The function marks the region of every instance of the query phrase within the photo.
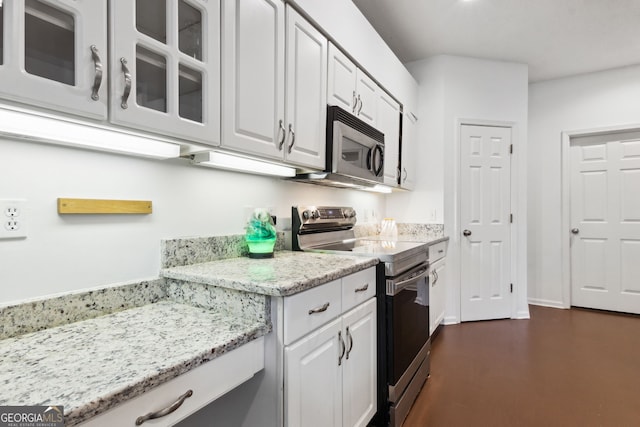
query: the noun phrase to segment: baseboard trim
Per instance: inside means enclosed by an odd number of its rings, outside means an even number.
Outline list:
[[[529,304],[548,307],[555,308],[564,309],[568,308],[564,306],[564,305],[561,301],[557,301],[541,299],[533,298],[529,298],[528,301]]]

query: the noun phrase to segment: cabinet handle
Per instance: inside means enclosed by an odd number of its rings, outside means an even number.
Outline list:
[[[130,94],[132,81],[131,78],[131,74],[127,66],[127,61],[124,57],[120,59],[121,64],[121,68],[124,75],[125,87],[121,99],[121,108],[125,109],[129,108],[127,102]]]
[[[145,415],[138,417],[135,422],[137,426],[141,425],[148,420],[160,418],[170,414],[177,410],[184,402],[187,398],[193,396],[193,390],[189,390],[177,399],[174,403],[167,407],[161,410],[149,413]]]
[[[285,140],[286,133],[285,129],[283,125],[283,120],[279,120],[279,127],[278,134],[281,135],[281,136],[278,147],[279,151],[281,151],[283,147]]]
[[[353,338],[351,334],[350,333],[349,327],[346,328],[347,337],[349,341],[349,347],[346,353],[346,360],[350,359],[349,358],[349,355],[352,350],[353,346]]]
[[[318,313],[324,312],[329,308],[330,304],[328,301],[327,303],[326,303],[320,307],[313,309],[309,310],[308,313],[310,315]]]
[[[363,103],[361,99],[360,95],[358,95],[359,108],[357,112],[358,117],[359,116],[363,107]]]
[[[346,346],[343,339],[342,338],[342,334],[340,330],[338,334],[339,343],[341,347],[341,353],[339,357],[338,364],[340,366],[341,366],[342,360],[345,354],[346,348]]]
[[[407,172],[406,168],[403,168],[404,175],[403,180],[403,182],[406,182],[408,176],[408,172]]]
[[[355,289],[355,293],[362,292],[366,291],[368,289],[369,285],[368,283],[363,286],[359,288],[357,288]]]
[[[95,101],[99,101],[99,90],[102,82],[103,72],[103,66],[101,60],[99,56],[99,51],[95,45],[91,45],[90,47],[92,55],[92,58],[94,62],[95,72],[94,82],[92,88],[91,99]]]
[[[288,153],[290,154],[294,145],[295,141],[295,133],[292,127],[292,124],[289,124],[289,132],[291,135],[291,142],[288,147]]]
[[[354,89],[353,93],[352,104],[353,105],[352,110],[352,112],[354,115],[357,107],[358,100],[356,96],[356,92]]]

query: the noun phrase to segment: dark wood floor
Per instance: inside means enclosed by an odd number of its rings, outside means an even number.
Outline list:
[[[441,333],[435,337],[432,350],[431,376],[422,390],[405,422],[403,427],[534,426],[640,426],[640,317],[579,309],[563,310],[530,305],[531,320],[502,320],[466,323],[443,327]]]

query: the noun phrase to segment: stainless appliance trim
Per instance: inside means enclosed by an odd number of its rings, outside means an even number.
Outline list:
[[[430,372],[430,361],[428,357],[420,366],[417,371],[411,384],[409,385],[399,401],[390,407],[390,426],[395,427],[401,427],[405,420],[414,402],[424,383],[428,377]]]
[[[410,365],[400,378],[396,384],[388,386],[389,392],[389,402],[396,403],[403,394],[415,376],[415,374],[421,365],[427,358],[430,352],[431,342],[429,338],[418,353]]]
[[[428,271],[428,263],[424,263],[417,266],[417,267],[398,278],[387,279],[386,284],[386,295],[390,296],[394,296],[404,289],[416,283],[420,280],[425,277]]]

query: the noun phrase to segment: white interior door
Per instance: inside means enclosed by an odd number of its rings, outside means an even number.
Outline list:
[[[503,127],[461,125],[461,157],[460,212],[461,250],[461,321],[468,321],[511,317],[510,242],[511,237],[510,210],[510,184],[511,178],[510,165],[511,128]]]
[[[640,312],[640,131],[614,134],[572,138],[570,147],[571,193],[571,304],[575,306],[635,313]]]

